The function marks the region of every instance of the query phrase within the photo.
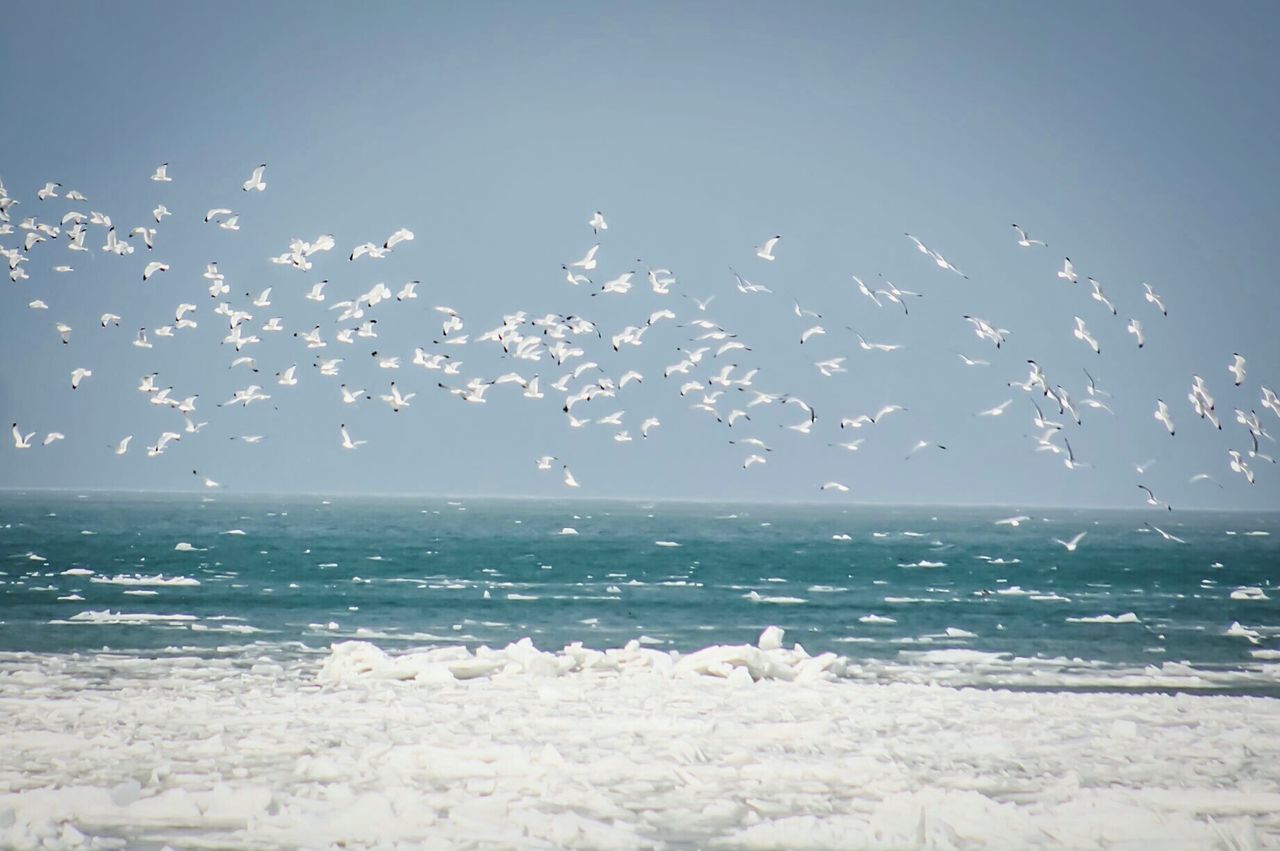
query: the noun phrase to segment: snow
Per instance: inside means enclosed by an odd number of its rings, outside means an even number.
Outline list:
[[[599,651],[575,644],[547,653],[527,639],[499,648],[434,645],[392,654],[367,641],[344,641],[316,654],[261,644],[204,653],[176,648],[149,658],[119,653],[0,653],[0,847],[405,847],[705,848],[1261,848],[1280,844],[1280,700],[1250,697],[994,690],[852,681],[854,663],[833,654],[811,655],[771,627],[752,645],[719,645],[683,655],[633,643]],[[1032,666],[1009,655],[952,647],[914,655],[909,664],[958,671],[969,665]]]

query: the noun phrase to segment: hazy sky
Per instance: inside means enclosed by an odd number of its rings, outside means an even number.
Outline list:
[[[0,178],[19,203],[11,217],[53,220],[69,209],[104,211],[124,232],[168,205],[155,250],[121,258],[101,253],[102,229],[91,228],[92,256],[49,243],[32,249],[28,281],[0,286],[0,417],[68,437],[50,448],[0,450],[0,486],[183,490],[197,467],[234,491],[335,491],[566,495],[558,473],[537,473],[532,458],[557,454],[584,485],[579,495],[1141,505],[1140,480],[1177,506],[1280,508],[1280,468],[1255,458],[1256,487],[1227,470],[1227,449],[1251,446],[1232,409],[1256,409],[1274,434],[1280,422],[1259,404],[1260,383],[1280,390],[1280,300],[1274,260],[1278,213],[1280,6],[1238,2],[1225,11],[1186,3],[772,4],[687,4],[229,4],[80,4],[70,10],[26,3],[6,9]],[[780,427],[801,420],[799,408],[757,407],[731,431],[675,394],[680,380],[660,377],[694,330],[663,323],[623,354],[591,340],[589,355],[614,379],[633,366],[646,380],[574,410],[596,418],[620,409],[636,441],[619,445],[608,425],[569,430],[550,382],[566,371],[550,362],[513,362],[473,338],[512,311],[580,313],[611,334],[666,305],[690,319],[697,308],[675,292],[717,297],[706,313],[753,348],[699,367],[703,377],[728,361],[760,369],[754,386],[811,400],[820,420],[808,438]],[[1066,471],[1058,457],[1032,451],[1029,399],[1006,382],[1025,378],[1028,357],[1081,400],[1089,367],[1116,414],[1086,409],[1067,433],[1088,470]],[[216,259],[255,327],[278,315],[290,331],[249,349],[262,373],[235,369],[201,271]],[[408,366],[415,344],[463,359],[463,377],[539,373],[549,398],[533,403],[511,386],[493,388],[485,405],[467,405],[434,387],[441,374]],[[384,281],[393,288],[420,278],[418,301],[378,306],[379,339],[340,347],[329,305]],[[198,417],[211,425],[151,460],[142,447],[182,420],[133,389],[152,370],[179,397],[200,393]],[[594,244],[586,219],[599,208],[608,219],[595,282],[638,268],[632,293],[597,297],[567,284],[560,267]],[[267,263],[295,236],[308,239],[332,232],[339,246],[306,273]],[[137,328],[169,324],[179,301],[195,302],[200,327],[141,351],[129,345]],[[910,317],[857,295],[852,273],[880,286],[877,272],[926,297],[912,300]],[[338,383],[384,392],[391,377],[418,397],[398,416],[379,402],[342,406]],[[293,332],[320,324],[330,344],[319,355],[345,358],[340,379],[322,378]],[[1207,379],[1224,422],[1222,433],[1194,417],[1186,397],[1194,373]],[[405,226],[417,235],[385,260],[346,261],[347,251]],[[458,309],[474,342],[439,349],[439,304]],[[910,409],[858,434],[836,423],[892,401]],[[827,334],[801,346],[793,299],[823,314]],[[969,281],[937,268],[901,234],[911,230],[969,274]],[[726,441],[754,434],[773,446],[767,465],[741,470],[747,450]],[[1011,331],[1000,352],[972,335],[966,312]],[[214,407],[253,381],[274,398],[244,410]],[[670,267],[679,280],[669,297],[652,294],[642,276],[648,265]],[[217,205],[237,209],[242,230],[230,234],[201,221]],[[46,180],[84,192],[86,204],[34,198]],[[1103,346],[1100,357],[1072,337],[1073,315],[1085,318]],[[740,296],[728,266],[774,289],[774,295]],[[1172,439],[1151,416],[1157,396],[1168,401],[1180,429]],[[243,193],[239,185],[257,163],[268,162],[265,193]],[[1225,368],[1236,350],[1249,358],[1245,386],[1235,389]],[[904,350],[863,352],[845,325]],[[1120,316],[1088,298],[1087,274],[1101,281]],[[1050,248],[1017,248],[1010,223],[1017,221]],[[842,355],[849,372],[823,379],[812,362]],[[1140,297],[1146,280],[1166,298],[1167,320]],[[1141,318],[1149,341],[1141,352],[1124,329],[1129,316]],[[945,442],[950,450],[903,458],[917,439]],[[369,444],[352,453],[339,449],[338,423]],[[754,257],[754,246],[782,233],[773,264]],[[243,295],[270,286],[273,307],[254,310]],[[296,362],[301,384],[279,388],[273,374]],[[406,361],[398,372],[377,369],[373,348]],[[1064,254],[1075,260],[1081,284],[1056,279]],[[321,277],[330,281],[324,306],[301,297]],[[173,267],[144,285],[140,272],[150,258]],[[95,372],[74,394],[67,375],[79,365]],[[1011,397],[1014,404],[1000,419],[973,416]],[[161,161],[170,161],[170,185],[147,180]],[[641,418],[663,420],[646,442],[637,438]],[[120,459],[108,447],[132,432],[135,445]],[[96,325],[105,310],[125,317],[119,330]],[[748,395],[729,388],[719,409],[741,406]],[[955,352],[992,361],[992,367],[964,368]],[[850,485],[850,494],[818,493],[831,478]],[[75,328],[66,347],[52,327],[60,320]],[[268,436],[254,447],[227,439],[242,433]],[[863,436],[856,454],[827,444]],[[1187,484],[1200,471],[1222,483]],[[1156,458],[1144,477],[1132,465]]]

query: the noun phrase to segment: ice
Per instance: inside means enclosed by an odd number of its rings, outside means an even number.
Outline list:
[[[1140,621],[1137,615],[1133,612],[1128,612],[1118,615],[1104,614],[1095,616],[1075,617],[1070,617],[1065,620],[1071,623],[1106,624],[1120,624],[1139,623]]]
[[[860,617],[858,622],[869,624],[880,624],[884,625],[897,623],[896,619],[889,617],[873,614],[869,614]]]
[[[92,576],[95,572],[90,569],[75,567],[62,571],[60,575],[69,576]]]
[[[199,580],[186,576],[168,577],[158,574],[153,576],[135,575],[125,575],[121,574],[111,577],[95,576],[90,580],[95,583],[134,586],[200,586]]]
[[[902,563],[897,566],[904,568],[940,568],[946,566],[945,562],[924,560],[920,560],[912,563]]]
[[[655,541],[655,545],[661,547],[673,548],[682,546],[678,542],[663,540],[658,540],[660,541]]]
[[[86,610],[72,616],[66,621],[55,621],[51,623],[77,623],[138,625],[150,623],[178,623],[198,620],[194,615],[182,614],[134,613],[116,612],[108,610]]]
[[[1265,601],[1270,599],[1263,589],[1259,587],[1242,586],[1233,590],[1230,595],[1230,599],[1237,600]]]
[[[1236,621],[1226,630],[1225,635],[1235,637],[1243,637],[1251,643],[1256,645],[1260,643],[1260,633],[1256,630],[1244,626]]]
[[[579,533],[575,528],[571,527],[563,527],[559,533],[560,535],[565,536],[575,536],[579,534]]]
[[[762,595],[753,590],[744,595],[743,598],[753,602],[786,605],[795,605],[807,603],[805,599],[792,596],[770,596]]]
[[[368,642],[339,642],[323,655],[280,655],[265,645],[196,657],[178,650],[157,655],[0,653],[0,847],[245,847],[759,848],[1232,849],[1275,847],[1280,838],[1280,701],[1251,697],[1008,691],[851,683],[847,659],[784,648],[781,629],[765,629],[756,645],[714,646],[683,655],[633,643],[599,651],[575,643],[549,653],[524,640],[500,648],[430,647],[391,654]],[[1040,662],[973,650],[945,649],[922,654],[911,664],[1032,667]]]
[[[201,552],[206,551],[202,548],[197,548],[189,542],[181,541],[175,545],[174,550],[180,552]]]

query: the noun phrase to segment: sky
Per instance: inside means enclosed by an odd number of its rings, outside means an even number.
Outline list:
[[[6,11],[0,179],[15,199],[12,222],[85,208],[108,213],[122,232],[147,222],[157,202],[170,208],[152,250],[121,258],[101,253],[102,229],[91,228],[92,253],[70,255],[59,242],[33,248],[26,281],[0,286],[0,418],[68,439],[32,450],[0,449],[0,487],[153,490],[200,489],[194,468],[235,492],[410,493],[564,497],[559,470],[536,471],[532,459],[549,453],[571,468],[584,497],[822,500],[836,502],[1142,506],[1142,482],[1175,507],[1280,509],[1280,467],[1254,458],[1255,486],[1227,468],[1227,449],[1252,446],[1233,409],[1256,410],[1272,434],[1280,424],[1260,403],[1260,384],[1280,389],[1280,301],[1271,246],[1280,227],[1280,111],[1268,108],[1280,79],[1280,8],[1268,3],[1236,3],[1228,13],[1195,4],[707,3],[691,4],[220,4],[18,5]],[[549,362],[515,362],[473,338],[518,310],[586,315],[606,333],[587,353],[612,379],[635,367],[645,380],[574,410],[595,419],[621,409],[633,442],[617,443],[609,425],[570,429],[550,383],[567,370]],[[701,379],[729,362],[759,369],[754,388],[808,399],[819,417],[808,437],[784,428],[804,418],[798,406],[757,406],[730,431],[661,378],[698,329],[676,326],[700,315],[752,347],[699,365]],[[1059,456],[1033,451],[1030,397],[1007,383],[1025,379],[1031,357],[1080,404],[1087,368],[1110,398],[1064,430],[1087,469],[1066,470]],[[289,330],[248,349],[262,371],[235,369],[201,271],[216,259],[252,329],[278,315]],[[471,406],[435,387],[442,375],[407,365],[417,345],[464,360],[462,377],[539,373],[547,399],[531,401],[506,384]],[[340,347],[332,302],[419,279],[419,300],[373,307],[379,339]],[[210,425],[150,459],[142,448],[182,421],[133,389],[151,371],[178,398],[199,393],[197,419]],[[293,239],[330,233],[338,245],[307,273],[268,263]],[[180,302],[196,303],[198,327],[142,350],[129,345],[138,328],[164,325]],[[338,383],[384,393],[391,379],[418,396],[398,415],[377,400],[343,406]],[[319,324],[330,344],[319,355],[344,358],[340,379],[322,378],[293,332]],[[850,276],[919,292],[908,315],[859,296]],[[606,338],[665,306],[680,316],[648,331],[643,346],[613,353]],[[407,226],[416,236],[383,260],[346,260],[350,248]],[[1222,432],[1195,417],[1185,396],[1199,374],[1215,394]],[[569,286],[560,267],[602,243],[593,286]],[[439,305],[458,310],[474,342],[441,347]],[[856,432],[837,423],[890,402],[909,409]],[[965,313],[1010,330],[1000,351],[972,334]],[[252,382],[273,398],[240,410],[215,406]],[[902,235],[910,230],[970,276],[940,270]],[[241,214],[238,233],[204,224],[204,211],[224,205]],[[603,280],[638,269],[630,294],[590,296]],[[34,197],[47,180],[85,193],[85,204]],[[677,279],[669,297],[650,292],[644,271],[669,267]],[[769,443],[768,463],[742,470],[749,435]],[[1168,401],[1179,430],[1172,438],[1152,416],[1157,397]],[[1076,315],[1099,337],[1101,355],[1071,336]],[[1246,382],[1236,389],[1226,368],[1234,351],[1248,358]],[[239,189],[256,164],[267,163],[265,193]],[[1088,297],[1087,274],[1100,280],[1118,315]],[[774,293],[738,294],[730,267]],[[847,326],[901,351],[864,352]],[[824,379],[813,362],[843,356],[847,372]],[[1124,328],[1129,316],[1141,319],[1148,341],[1140,352]],[[1167,318],[1142,299],[1144,280],[1165,298]],[[716,405],[724,414],[750,397],[732,386]],[[781,233],[774,262],[755,257],[756,245]],[[400,371],[380,370],[369,351],[402,356]],[[1075,286],[1055,277],[1067,255],[1082,277]],[[299,386],[276,386],[275,373],[297,363]],[[1016,246],[1013,221],[1049,248]],[[302,296],[320,278],[330,281],[322,306]],[[152,258],[172,267],[144,284],[140,270]],[[343,452],[338,424],[369,444]],[[258,310],[247,296],[271,286],[272,307]],[[67,383],[75,366],[95,372],[76,392]],[[586,220],[601,209],[610,228],[596,238]],[[829,332],[801,346],[800,331],[814,323]],[[147,180],[158,163],[169,162],[170,184]],[[124,316],[120,329],[97,326],[107,310]],[[650,415],[663,422],[643,441],[638,423]],[[948,446],[905,457],[918,439]],[[110,451],[126,433],[136,436],[127,456]],[[681,294],[715,297],[705,314]],[[975,414],[1012,398],[1004,417]],[[52,326],[61,320],[74,328],[65,346]],[[819,491],[825,481],[842,481],[850,492]],[[856,453],[828,445],[862,437]],[[992,362],[965,368],[956,353]],[[794,301],[824,318],[796,317]],[[255,446],[228,438],[262,434]]]

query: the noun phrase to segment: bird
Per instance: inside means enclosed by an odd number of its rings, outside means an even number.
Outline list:
[[[1062,540],[1054,537],[1053,541],[1063,546],[1069,552],[1075,552],[1079,544],[1088,532],[1080,532],[1067,541]]]
[[[912,447],[905,459],[908,460],[919,451],[926,448],[933,447],[942,450],[948,449],[945,445],[924,440],[920,440]]]
[[[205,488],[212,489],[220,488],[221,484],[213,480],[206,476],[202,476],[196,470],[192,470],[192,474],[203,481],[202,482]]]
[[[1019,515],[998,520],[994,522],[994,525],[1006,525],[1017,528],[1023,522],[1030,520],[1030,517],[1026,515]]]
[[[992,417],[1001,416],[1012,403],[1013,399],[1007,399],[1002,403],[990,409],[978,412],[977,416],[987,416]]]
[[[1226,368],[1234,376],[1234,384],[1238,387],[1243,383],[1246,373],[1245,367],[1246,359],[1238,353],[1233,353],[1233,362]]]
[[[596,255],[601,245],[597,243],[579,260],[572,262],[568,265],[573,268],[578,268],[584,271],[590,271],[596,268],[597,264]]]
[[[265,163],[254,168],[249,179],[243,182],[242,187],[243,191],[248,191],[255,190],[260,192],[265,190],[267,184],[262,180],[266,165]]]
[[[1042,241],[1038,240],[1029,239],[1024,229],[1014,223],[1012,226],[1018,233],[1019,237],[1017,244],[1022,247],[1029,247],[1036,246],[1047,247],[1047,244]]]
[[[834,490],[843,493],[847,492],[851,489],[849,487],[837,481],[829,481],[821,485],[819,489],[823,491]]]
[[[774,261],[775,257],[772,252],[774,248],[781,238],[781,235],[775,235],[769,238],[756,248],[756,256],[767,261]]]
[[[1113,315],[1117,315],[1117,310],[1111,302],[1107,298],[1103,292],[1100,283],[1095,279],[1089,276],[1088,280],[1092,288],[1091,298],[1101,303],[1108,308]]]
[[[158,166],[150,178],[152,181],[159,182],[172,182],[172,178],[168,175],[167,171],[169,163],[165,162]]]
[[[156,223],[160,223],[164,217],[172,215],[166,206],[161,204],[151,211]]]
[[[1068,256],[1064,261],[1063,269],[1057,272],[1057,277],[1068,281],[1074,283],[1078,281],[1078,276],[1074,269],[1072,262]]]
[[[341,444],[343,449],[353,450],[367,443],[367,440],[361,440],[353,441],[348,432],[345,424],[340,424]]]
[[[1167,310],[1160,296],[1154,290],[1150,284],[1144,282],[1143,285],[1145,292],[1144,296],[1145,300],[1158,308],[1163,315],[1167,316]]]
[[[748,469],[755,464],[763,464],[767,463],[767,459],[763,456],[756,454],[750,454],[744,461],[743,466],[742,464],[743,469]]]
[[[1142,484],[1138,484],[1137,487],[1147,493],[1147,504],[1157,507],[1164,505],[1170,511],[1172,511],[1172,506],[1159,500],[1148,486]]]
[[[85,368],[74,368],[71,373],[71,386],[72,390],[76,390],[84,379],[93,375],[93,371]]]
[[[1080,316],[1075,316],[1074,319],[1076,327],[1073,332],[1074,337],[1086,343],[1095,353],[1100,354],[1100,347],[1097,341],[1089,331],[1084,320]]]
[[[117,456],[122,456],[127,453],[129,444],[134,435],[130,434],[121,439],[115,447],[114,451]]]
[[[60,432],[54,431],[48,433],[42,442],[42,446],[48,446],[53,443],[60,440],[65,440],[65,435]]]
[[[143,271],[142,278],[144,282],[154,275],[160,272],[167,272],[170,268],[169,264],[164,263],[157,261],[152,261],[147,264]]]
[[[31,449],[31,441],[37,432],[31,432],[25,435],[20,431],[18,423],[12,423],[12,435],[16,449]]]
[[[568,466],[564,464],[563,469],[563,482],[566,487],[575,488],[579,488],[580,484],[573,475]]]
[[[1163,400],[1157,399],[1157,406],[1153,415],[1155,419],[1163,424],[1171,436],[1175,436],[1175,428],[1171,414],[1167,405]]]
[[[535,459],[536,468],[541,471],[551,470],[551,461],[559,460],[556,456],[546,455]]]
[[[119,327],[121,316],[109,312],[103,314],[100,318],[100,324],[102,328],[106,328],[110,324]]]
[[[1129,333],[1134,335],[1137,340],[1137,345],[1139,349],[1144,348],[1145,340],[1141,322],[1135,318],[1131,318],[1128,323],[1126,329]]]
[[[1241,454],[1238,450],[1228,449],[1229,463],[1229,467],[1232,472],[1237,472],[1244,476],[1247,482],[1251,485],[1255,484],[1255,477],[1253,471],[1241,458]]]
[[[608,226],[601,211],[595,211],[587,224],[592,228],[594,234],[598,234],[602,230],[606,230]]]
[[[956,353],[965,366],[990,366],[990,362],[985,360],[976,359],[972,359],[960,353]]]
[[[1144,521],[1144,526],[1158,533],[1164,540],[1176,543],[1185,544],[1185,540],[1169,533],[1159,527]]]

